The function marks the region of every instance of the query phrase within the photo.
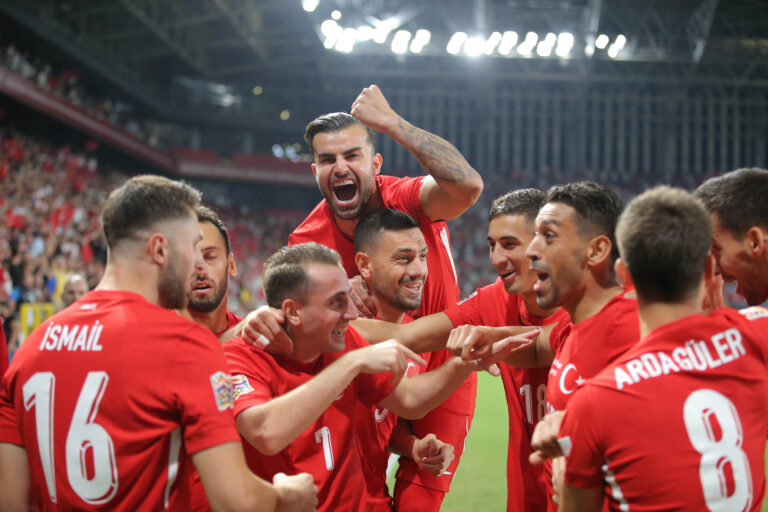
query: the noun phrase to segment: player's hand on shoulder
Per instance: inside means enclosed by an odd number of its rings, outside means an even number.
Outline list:
[[[397,125],[399,116],[390,106],[379,87],[375,84],[363,89],[353,103],[350,112],[355,117],[369,127],[377,131],[387,133],[395,126]]]
[[[358,316],[368,318],[375,318],[376,314],[376,308],[367,286],[362,277],[358,275],[349,279],[350,290],[349,295],[357,311]]]
[[[418,465],[420,469],[429,472],[436,477],[441,476],[447,469],[455,457],[453,445],[440,441],[432,432],[415,441],[412,450],[412,458]]]
[[[240,337],[253,346],[260,348],[272,353],[293,353],[293,343],[283,327],[284,317],[282,310],[264,305],[248,314],[236,327],[235,335]]]
[[[564,411],[557,411],[547,415],[541,420],[537,424],[531,439],[531,444],[534,451],[529,458],[530,464],[541,464],[547,459],[563,455],[562,451],[558,442],[558,435],[563,419]]]
[[[318,503],[317,495],[318,489],[311,474],[307,473],[303,473],[292,476],[288,476],[282,473],[277,473],[273,478],[273,484],[278,495],[278,504],[276,510],[280,512],[304,512],[315,511]]]
[[[387,340],[387,341],[351,351],[346,356],[354,358],[358,365],[360,373],[373,373],[390,372],[394,375],[393,384],[398,381],[404,376],[408,364],[408,360],[412,360],[418,364],[425,365],[426,363],[420,356],[395,340]]]

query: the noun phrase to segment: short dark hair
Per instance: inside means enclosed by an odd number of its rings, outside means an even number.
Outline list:
[[[217,228],[225,244],[226,254],[229,255],[230,251],[230,241],[227,228],[221,219],[220,219],[215,211],[207,206],[200,205],[194,209],[199,223],[208,222]]]
[[[545,199],[545,193],[539,189],[533,188],[525,188],[511,191],[495,199],[491,204],[489,220],[504,215],[525,215],[527,222],[533,222]]]
[[[198,206],[201,196],[199,191],[185,183],[154,175],[142,175],[131,178],[120,187],[112,191],[105,203],[101,215],[102,228],[109,248],[114,248],[122,240],[135,237],[140,230],[150,229],[162,221],[179,219],[193,214],[194,209]]]
[[[689,297],[697,288],[704,274],[712,238],[712,230],[708,214],[700,201],[687,191],[666,186],[660,186],[645,192],[631,201],[620,217],[617,227],[617,238],[622,258],[631,276],[638,294],[643,299],[655,302],[674,303]]]
[[[616,223],[623,209],[624,203],[614,191],[607,187],[591,181],[584,181],[554,186],[547,191],[545,203],[560,203],[565,204],[573,208],[577,215],[577,228],[582,237],[608,236],[612,245],[611,256],[611,263],[615,262],[618,257],[618,249],[615,237]]]
[[[697,188],[695,192],[696,197],[702,201],[706,209],[711,213],[717,214],[718,221],[721,226],[735,236],[741,237],[753,226],[768,227],[768,170],[757,168],[742,168],[727,173],[721,176],[710,178]]]
[[[371,245],[379,236],[384,231],[400,231],[414,228],[419,229],[418,223],[410,216],[402,211],[391,209],[378,209],[364,216],[357,225],[354,232],[355,252],[363,252],[370,249]]]
[[[308,144],[313,155],[315,154],[313,143],[314,137],[319,133],[328,133],[337,132],[354,125],[362,126],[367,131],[367,140],[371,146],[372,150],[376,149],[374,141],[375,136],[375,132],[356,118],[350,114],[345,112],[336,112],[322,115],[313,120],[306,126],[305,133],[305,139]]]
[[[338,253],[334,250],[315,242],[311,242],[288,246],[284,246],[266,260],[263,272],[263,285],[267,302],[270,307],[280,308],[285,299],[291,299],[303,301],[309,289],[311,281],[305,266],[313,263],[340,266],[341,260]]]

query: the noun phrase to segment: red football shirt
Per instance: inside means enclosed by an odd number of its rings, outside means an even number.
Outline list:
[[[130,292],[94,291],[39,326],[20,347],[3,380],[0,396],[0,440],[24,446],[30,462],[33,502],[45,510],[113,510],[166,509],[185,510],[190,467],[186,455],[239,438],[233,421],[230,377],[219,341],[206,329]]]
[[[7,342],[4,329],[2,318],[0,318],[0,378],[8,367],[8,359]]]
[[[318,487],[319,511],[366,511],[366,487],[355,437],[354,418],[358,400],[370,407],[392,392],[389,373],[359,374],[325,412],[303,433],[281,452],[273,456],[263,455],[247,442],[243,442],[247,462],[253,472],[270,482],[275,473],[282,472],[290,475],[305,472],[312,474]],[[302,364],[279,355],[271,355],[236,338],[226,343],[223,348],[233,374],[233,388],[235,400],[235,416],[246,409],[263,404],[304,384],[347,351],[370,345],[351,327],[347,329],[345,351],[339,353],[323,354],[314,363]]]
[[[527,461],[531,451],[531,437],[536,424],[546,413],[545,396],[548,368],[519,369],[504,363],[499,363],[508,407],[509,431],[507,462],[507,510],[538,512],[546,508],[546,491],[542,466],[533,466]],[[536,317],[529,313],[521,296],[508,294],[499,278],[494,284],[482,288],[455,306],[445,311],[454,326],[467,324],[492,326],[525,325],[535,326],[571,322],[568,315],[563,309],[547,318]]]
[[[612,510],[708,510],[759,511],[765,492],[765,452],[768,427],[768,311],[757,306],[740,312],[723,307],[708,316],[694,315],[659,327],[584,386],[568,404],[560,435],[566,456],[566,481],[575,488],[604,488]]]

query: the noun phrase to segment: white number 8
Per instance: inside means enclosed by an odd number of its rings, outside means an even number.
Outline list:
[[[738,413],[733,403],[725,395],[710,389],[700,389],[690,394],[685,402],[683,412],[685,424],[689,438],[695,450],[701,454],[699,474],[707,507],[711,512],[740,511],[747,510],[752,504],[753,492],[750,467],[747,456],[741,448],[743,441],[743,431]],[[729,465],[732,474],[730,480],[725,471]],[[729,479],[732,483],[732,491],[729,496]]]

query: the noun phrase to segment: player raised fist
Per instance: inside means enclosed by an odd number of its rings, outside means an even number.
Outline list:
[[[389,134],[397,124],[399,117],[397,113],[392,109],[378,86],[374,84],[362,90],[352,105],[350,113],[367,126],[377,131]]]
[[[432,432],[417,440],[413,444],[411,452],[411,457],[418,465],[420,469],[429,472],[437,478],[445,472],[455,457],[454,452],[454,447],[450,444],[440,441]]]
[[[282,512],[306,512],[315,511],[318,503],[317,495],[318,489],[311,474],[307,473],[302,473],[292,476],[288,476],[283,473],[277,473],[273,478],[273,484],[278,495],[278,505],[275,511]]]

